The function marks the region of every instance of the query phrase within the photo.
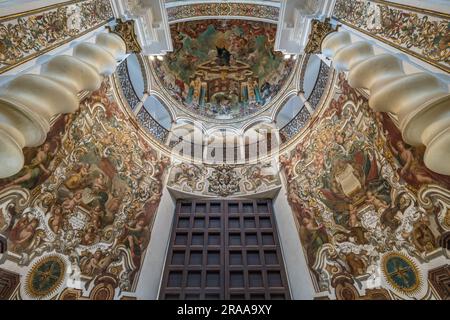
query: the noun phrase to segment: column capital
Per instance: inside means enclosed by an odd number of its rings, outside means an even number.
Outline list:
[[[119,17],[116,21],[116,25],[112,28],[108,26],[106,28],[112,33],[116,34],[122,38],[126,45],[126,53],[139,53],[143,50],[137,39],[134,26],[135,26],[135,20],[129,20],[123,21]]]
[[[321,53],[321,45],[324,38],[329,34],[333,32],[337,31],[338,26],[334,27],[332,25],[330,22],[330,18],[326,18],[323,22],[317,19],[313,19],[311,22],[311,31],[308,37],[308,42],[305,48],[305,54],[314,54]]]

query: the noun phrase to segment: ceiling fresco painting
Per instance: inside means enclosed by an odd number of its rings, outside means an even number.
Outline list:
[[[211,119],[234,119],[253,114],[273,99],[286,81],[292,70],[294,64],[294,60],[284,60],[282,54],[273,51],[276,31],[276,25],[267,23],[237,20],[204,20],[180,23],[170,26],[174,48],[173,52],[166,55],[163,62],[155,61],[155,66],[161,81],[166,88],[191,114],[199,114]]]

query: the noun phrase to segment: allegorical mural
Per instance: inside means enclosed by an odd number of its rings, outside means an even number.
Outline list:
[[[192,112],[212,119],[231,119],[251,114],[259,110],[273,98],[280,90],[290,74],[294,63],[292,60],[284,60],[282,54],[274,52],[274,44],[276,32],[276,24],[238,20],[202,20],[178,23],[171,25],[171,32],[174,49],[172,53],[167,54],[162,62],[154,61],[156,73],[165,87],[169,90],[172,96]]]
[[[398,5],[393,2],[389,3],[379,3],[379,1],[361,0],[337,0],[335,6],[333,13],[337,20],[361,31],[369,35],[377,38],[410,54],[435,65],[444,70],[450,73],[450,51],[449,40],[450,22],[448,16],[442,13],[426,11],[419,8]]]
[[[279,8],[275,6],[252,3],[213,3],[199,3],[183,4],[167,8],[167,13],[169,21],[170,22],[188,18],[196,17],[219,16],[247,17],[258,18],[267,20],[271,20],[275,23],[277,23],[279,14]]]
[[[312,128],[290,154],[279,156],[287,181],[288,199],[298,222],[299,233],[307,261],[318,292],[332,290],[338,299],[363,299],[363,288],[367,298],[376,296],[380,298],[435,298],[426,281],[428,270],[448,264],[446,252],[450,227],[450,177],[437,174],[427,169],[423,163],[423,149],[410,147],[402,141],[400,133],[388,115],[374,112],[369,108],[367,99],[349,86],[341,73],[334,98]]]
[[[280,187],[281,183],[276,166],[270,163],[242,165],[210,165],[183,163],[180,163],[172,166],[170,170],[168,181],[168,186],[173,189],[192,194],[226,197],[235,196],[249,195],[275,189]]]
[[[126,120],[120,108],[110,97],[109,81],[105,81],[100,89],[83,101],[77,114],[60,117],[53,126],[46,141],[41,147],[24,150],[26,159],[25,167],[15,176],[0,181],[0,234],[7,239],[7,271],[20,273],[24,278],[14,298],[48,299],[58,295],[64,289],[64,298],[88,296],[93,299],[109,299],[124,291],[133,291],[150,236],[153,221],[159,202],[162,188],[161,178],[169,159],[160,157]]]
[[[99,27],[107,22],[114,17],[110,1],[106,0],[83,0],[70,3],[65,2],[44,8],[38,11],[35,10],[0,18],[0,73],[4,72],[14,67],[18,64],[22,63],[53,49],[59,45]]]

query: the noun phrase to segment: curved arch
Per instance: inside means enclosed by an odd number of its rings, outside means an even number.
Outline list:
[[[292,89],[283,96],[277,108],[274,108],[271,118],[272,118],[274,122],[275,122],[278,116],[279,112],[281,112],[283,108],[289,101],[291,99],[294,97],[298,96],[298,92],[297,89]]]
[[[281,129],[294,119],[301,110],[303,108],[304,104],[300,98],[299,96],[295,95],[291,96],[289,100],[280,108],[275,119],[276,124],[277,128]]]
[[[182,118],[177,118],[176,113],[176,111],[172,108],[170,103],[167,100],[164,95],[165,94],[154,90],[150,90],[149,95],[149,96],[153,96],[158,99],[158,100],[161,104],[168,112],[169,113],[172,120],[173,121],[177,121],[174,119],[180,119]]]
[[[172,124],[174,120],[172,116],[168,110],[157,96],[151,95],[146,99],[144,103],[144,107],[152,116],[159,124],[168,130],[171,130]]]

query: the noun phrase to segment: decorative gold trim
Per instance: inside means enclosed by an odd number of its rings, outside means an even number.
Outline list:
[[[406,53],[416,58],[434,66],[435,67],[447,72],[448,73],[450,73],[450,67],[447,67],[413,51],[409,50],[385,39],[379,36],[373,34],[365,30],[353,25],[338,18],[333,16],[333,18],[341,23],[342,23],[349,27],[367,35],[388,45]]]
[[[337,31],[337,27],[333,27],[330,22],[330,18],[326,18],[323,22],[317,19],[313,19],[311,22],[311,29],[310,33],[308,37],[308,42],[305,48],[305,54],[314,54],[321,53],[321,45],[325,37],[329,34],[333,32]]]
[[[119,18],[116,19],[117,24],[112,28],[107,25],[107,29],[111,32],[116,34],[122,38],[126,45],[127,53],[139,53],[143,50],[137,39],[134,27],[135,25],[135,20],[129,20],[123,21]]]

